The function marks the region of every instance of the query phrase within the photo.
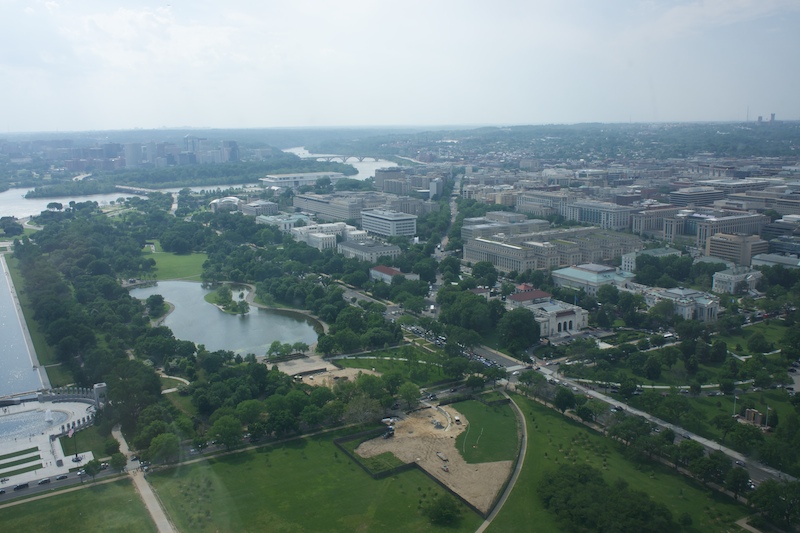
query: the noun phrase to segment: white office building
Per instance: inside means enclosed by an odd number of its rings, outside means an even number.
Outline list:
[[[362,211],[361,215],[362,221],[362,229],[370,233],[385,236],[412,236],[416,234],[416,224],[417,216],[394,211],[373,209]]]
[[[737,294],[737,289],[742,288],[746,291],[750,291],[754,290],[758,282],[763,276],[761,272],[745,266],[737,266],[718,272],[714,273],[712,291],[716,293],[722,293]]]

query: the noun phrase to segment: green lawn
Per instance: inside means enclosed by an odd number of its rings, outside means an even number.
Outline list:
[[[162,390],[181,387],[184,386],[184,383],[178,380],[172,378],[160,377],[161,386]]]
[[[38,323],[33,319],[31,308],[26,291],[24,289],[24,282],[19,267],[18,260],[8,255],[6,259],[14,286],[18,295],[25,319],[38,361],[40,365],[48,365],[58,362],[52,349],[46,341],[42,332],[40,331]]]
[[[190,395],[182,395],[176,392],[164,395],[172,404],[189,417],[192,418],[198,415],[198,409],[192,404]]]
[[[153,253],[152,252],[142,254],[148,258],[153,258],[156,262],[156,280],[185,279],[195,279],[199,281],[202,270],[202,265],[207,260],[207,255],[203,253],[196,253],[180,255],[170,253],[160,252]]]
[[[406,464],[390,452],[385,452],[375,456],[369,457],[364,457],[358,456],[361,463],[368,467],[372,473],[378,473]],[[355,450],[364,440],[355,439],[354,440],[341,443],[344,448],[356,455]]]
[[[467,463],[478,463],[511,460],[516,459],[519,441],[517,421],[510,405],[494,406],[490,407],[477,401],[469,400],[453,404],[453,407],[464,415],[468,422],[467,430],[462,432],[456,439],[456,446],[463,456]]]
[[[372,354],[368,357],[362,357],[350,359],[338,359],[336,364],[348,368],[354,368],[373,369],[378,372],[383,373],[394,371],[401,373],[405,379],[413,382],[420,387],[426,387],[438,382],[448,379],[442,371],[438,356],[417,348],[415,352],[419,355],[419,362],[412,363],[387,357],[372,357],[378,355],[386,354],[386,352]],[[404,357],[403,351],[392,351],[395,357]]]
[[[489,532],[517,531],[521,524],[536,524],[536,530],[552,532],[564,531],[556,525],[551,514],[544,509],[536,493],[537,487],[544,473],[562,464],[586,463],[603,471],[609,483],[622,477],[634,488],[648,493],[652,499],[667,505],[676,520],[684,511],[692,517],[693,526],[682,531],[699,533],[738,531],[735,521],[749,513],[745,507],[734,503],[731,499],[717,494],[659,464],[629,462],[624,456],[619,445],[550,409],[516,394],[514,398],[526,416],[528,427],[528,446],[524,466],[517,482],[506,504],[490,527]]]
[[[0,509],[0,522],[3,526],[3,531],[57,532],[62,533],[95,531],[140,533],[157,531],[147,511],[128,478],[116,482],[99,485],[11,507]]]
[[[278,447],[265,447],[191,465],[185,465],[152,474],[149,478],[173,521],[181,531],[203,532],[222,531],[273,531],[380,532],[475,531],[482,519],[462,506],[463,516],[459,527],[443,528],[431,526],[419,507],[444,490],[423,474],[414,470],[381,480],[375,481],[333,445],[331,435],[296,440]]]
[[[721,432],[709,422],[717,415],[732,416],[734,411],[734,400],[732,395],[711,397],[704,396],[696,397],[689,397],[690,404],[698,414],[696,418],[700,423],[696,423],[696,427],[691,427],[692,421],[684,425],[687,430],[698,433],[699,435],[718,440],[723,436]],[[794,411],[787,393],[779,388],[757,392],[741,393],[737,394],[736,407],[737,412],[746,403],[752,406],[763,414],[767,414],[767,407],[770,407],[770,417],[777,413],[778,419]]]
[[[773,320],[759,322],[747,327],[743,327],[741,335],[715,335],[712,340],[720,339],[726,342],[729,350],[739,355],[749,355],[751,353],[747,346],[747,339],[757,332],[761,332],[767,341],[777,347],[778,342],[782,339],[787,329],[783,320]],[[741,350],[737,349],[737,345],[741,345]]]
[[[64,453],[67,457],[76,453],[76,445],[78,454],[91,451],[94,455],[94,459],[98,459],[109,456],[105,451],[105,443],[107,436],[102,436],[96,426],[90,426],[88,428],[75,432],[72,438],[64,436],[59,439]]]
[[[71,372],[63,365],[57,365],[55,366],[48,366],[46,369],[47,375],[51,385],[54,388],[69,385],[74,383],[74,378]]]

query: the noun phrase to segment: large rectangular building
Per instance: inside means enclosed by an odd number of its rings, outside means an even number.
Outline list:
[[[621,230],[629,229],[631,222],[631,215],[640,209],[635,207],[618,205],[613,203],[586,200],[570,203],[567,207],[566,219],[573,220],[598,226],[604,229]]]
[[[304,173],[282,174],[268,175],[264,178],[259,178],[264,187],[276,186],[290,188],[297,188],[304,185],[315,185],[319,179],[328,178],[332,183],[344,177],[344,174],[335,172],[314,172],[310,173]]]
[[[514,271],[522,272],[528,269],[550,269],[560,266],[611,260],[614,258],[641,248],[642,244],[638,237],[592,227],[582,227],[563,230],[554,230],[524,235],[496,235],[464,240],[464,260],[470,262],[489,261],[499,270],[506,272]]]
[[[712,216],[704,219],[697,222],[697,228],[696,245],[701,248],[705,247],[709,238],[717,233],[755,235],[759,235],[764,226],[770,222],[770,218],[764,215],[747,213],[747,214],[717,217]]]
[[[361,212],[362,229],[370,233],[385,236],[412,236],[416,234],[416,224],[417,216],[394,211],[373,209],[371,210],[365,210]]]
[[[654,288],[646,290],[642,293],[648,306],[651,307],[663,300],[671,300],[674,305],[674,313],[687,320],[694,320],[702,322],[716,322],[719,309],[719,299],[712,295],[692,289],[680,287],[669,289]]]
[[[725,193],[712,187],[691,187],[680,189],[669,194],[669,203],[678,206],[705,206],[712,205],[715,200],[719,200],[725,198]]]
[[[645,234],[663,236],[664,224],[665,219],[677,215],[681,208],[670,206],[664,206],[650,209],[636,211],[631,214],[631,222],[632,232],[639,235]]]
[[[347,258],[355,258],[364,261],[375,263],[381,257],[387,256],[393,258],[401,255],[401,250],[398,246],[392,245],[387,245],[371,240],[357,242],[353,241],[346,241],[338,243],[337,248],[338,253],[342,254]]]
[[[615,268],[596,264],[584,264],[553,271],[551,275],[555,285],[559,287],[585,291],[588,295],[595,295],[599,287],[610,284],[623,285],[634,278],[633,274],[622,272],[617,272]]]
[[[761,239],[756,235],[734,235],[719,233],[709,237],[706,247],[706,255],[730,261],[737,265],[750,265],[752,257],[758,254],[767,253],[769,250],[769,243]]]
[[[716,293],[721,293],[738,294],[741,287],[748,291],[754,290],[759,281],[764,276],[761,272],[753,269],[747,266],[738,266],[733,268],[714,273],[713,280],[712,291]]]

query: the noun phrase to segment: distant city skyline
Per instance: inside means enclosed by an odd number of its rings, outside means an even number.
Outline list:
[[[533,124],[599,122],[685,122],[765,120],[800,120],[800,102],[795,95],[800,79],[795,57],[800,47],[800,3],[795,0],[635,0],[611,3],[586,0],[550,1],[377,2],[365,0],[280,2],[175,0],[168,4],[133,0],[110,3],[97,0],[2,0],[0,63],[0,135],[7,132],[68,131],[175,128],[244,128]]]

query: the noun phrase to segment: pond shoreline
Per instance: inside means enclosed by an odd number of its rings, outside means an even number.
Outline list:
[[[132,287],[132,296],[143,300],[152,294],[162,294],[168,307],[164,314],[150,320],[153,327],[168,326],[177,338],[194,342],[215,349],[232,350],[237,352],[263,354],[271,341],[316,343],[318,336],[328,331],[328,325],[308,311],[269,306],[254,302],[254,286],[227,282],[237,294],[247,287],[246,301],[251,307],[247,314],[234,314],[226,312],[207,297],[214,294],[208,286],[195,281],[191,281],[182,288],[174,284],[189,281],[184,280],[161,280],[152,287]],[[195,299],[194,293],[202,299],[202,303]]]

